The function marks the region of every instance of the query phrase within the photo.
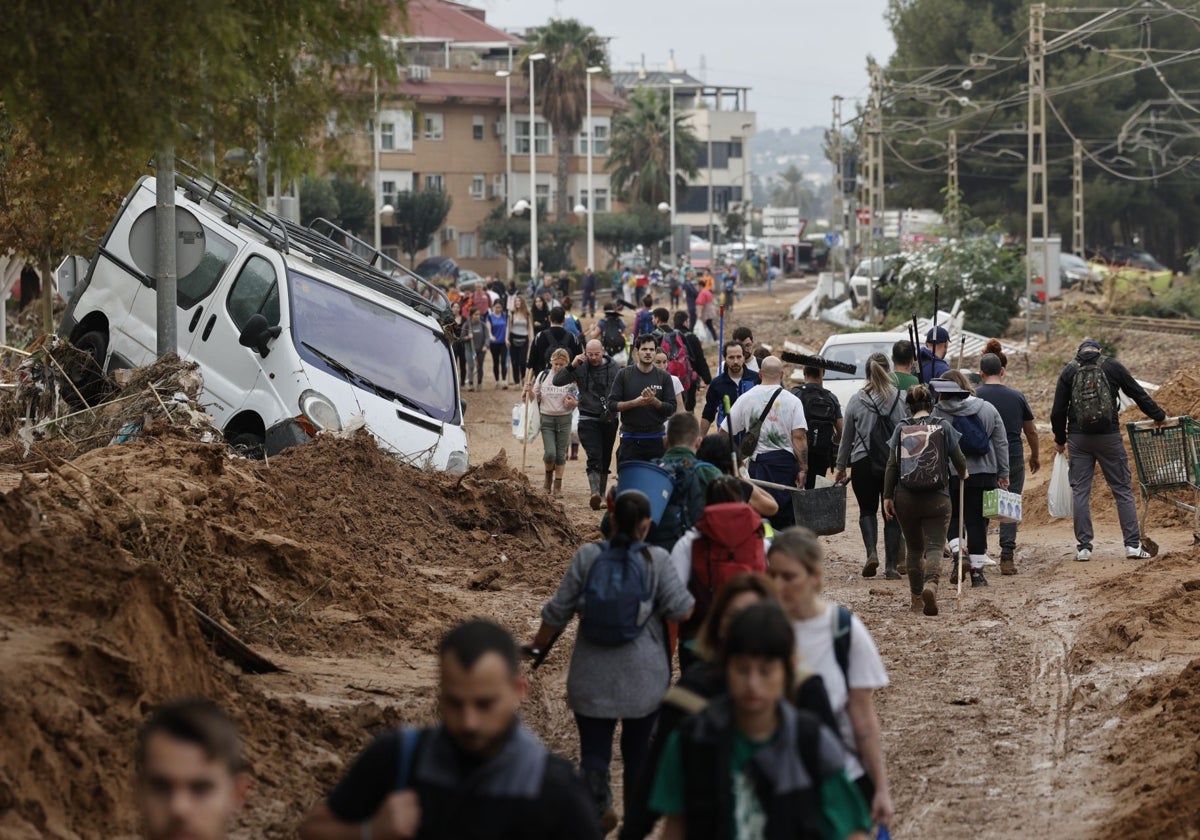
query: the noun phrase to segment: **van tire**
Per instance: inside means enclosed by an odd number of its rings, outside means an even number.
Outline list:
[[[227,441],[229,447],[235,452],[251,460],[265,460],[265,442],[264,438],[252,432],[239,432]]]
[[[83,334],[72,342],[76,348],[88,354],[94,362],[94,368],[83,372],[73,383],[88,404],[93,404],[102,393],[104,388],[103,366],[107,354],[108,336],[104,331],[93,330]]]

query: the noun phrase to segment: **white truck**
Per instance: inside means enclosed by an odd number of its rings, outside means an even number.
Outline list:
[[[386,451],[416,466],[463,473],[468,463],[467,439],[451,341],[445,328],[451,321],[449,301],[441,290],[330,223],[319,220],[306,228],[264,211],[224,185],[184,166],[176,176],[175,205],[188,210],[200,225],[188,235],[204,240],[199,264],[177,280],[178,355],[198,363],[205,379],[203,402],[230,444],[247,452],[272,454],[313,437],[317,432],[364,424]],[[155,178],[142,177],[123,203],[80,284],[73,290],[59,333],[92,354],[104,370],[146,365],[156,358],[156,279],[138,267],[129,238],[136,219],[155,205]]]

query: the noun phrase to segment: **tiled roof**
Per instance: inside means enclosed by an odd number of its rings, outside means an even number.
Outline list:
[[[519,37],[486,23],[484,10],[465,4],[440,0],[410,0],[407,8],[408,18],[407,35],[419,38],[443,39],[453,42],[478,43],[497,43],[519,45],[523,43]]]

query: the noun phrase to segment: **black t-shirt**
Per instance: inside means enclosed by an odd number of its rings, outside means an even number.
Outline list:
[[[1021,438],[1023,423],[1035,419],[1032,411],[1025,397],[1021,392],[1001,384],[986,384],[976,387],[976,395],[980,398],[996,407],[1004,424],[1007,436],[1010,460],[1014,460],[1023,453]]]
[[[535,798],[499,797],[472,792],[472,772],[481,764],[460,752],[454,787],[421,781],[416,784],[422,818],[417,840],[602,840],[593,805],[577,774],[565,759],[548,754],[540,791]],[[396,731],[377,737],[357,758],[326,799],[329,809],[338,820],[352,824],[364,822],[375,814],[386,798],[398,788],[401,734]],[[423,731],[416,752],[422,753],[439,730]],[[411,763],[416,768],[419,757]]]

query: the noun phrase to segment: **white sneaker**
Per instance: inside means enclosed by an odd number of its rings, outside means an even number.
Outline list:
[[[1087,549],[1081,549],[1077,551],[1076,557],[1076,561],[1082,562],[1086,562],[1090,560],[1091,554],[1091,550]]]
[[[1126,546],[1125,551],[1125,555],[1127,559],[1149,559],[1152,555],[1139,545],[1135,547]]]

